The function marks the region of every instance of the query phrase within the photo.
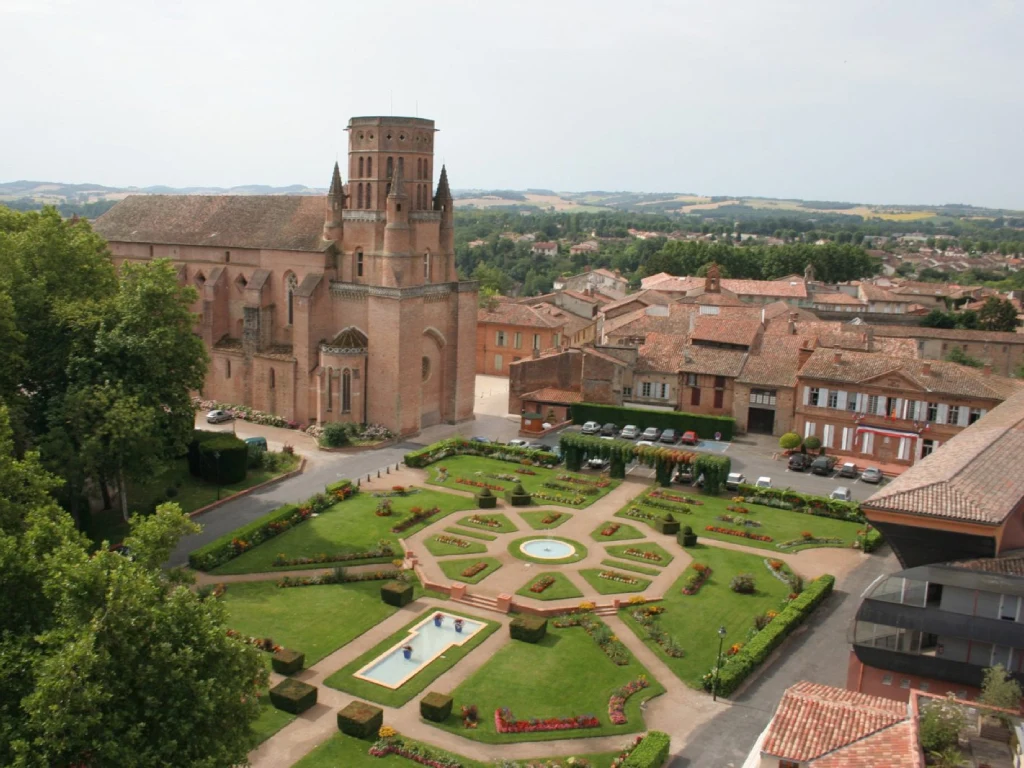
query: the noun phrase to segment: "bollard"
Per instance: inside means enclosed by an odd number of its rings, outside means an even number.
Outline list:
[[[379,480],[380,476],[380,471],[378,468],[377,473],[377,477]]]
[[[367,477],[367,481],[370,482],[371,480],[371,476],[368,472]]]
[[[390,474],[390,467],[389,465],[386,469],[386,474]]]

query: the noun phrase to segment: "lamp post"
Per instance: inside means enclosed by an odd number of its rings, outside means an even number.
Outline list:
[[[217,500],[220,501],[220,494],[221,490],[220,485],[221,475],[219,467],[220,452],[215,450],[212,454],[216,462],[216,474],[217,496]]]
[[[715,669],[715,675],[713,683],[713,701],[717,701],[717,687],[719,678],[719,674],[722,661],[722,649],[726,632],[724,625],[719,627],[718,631],[719,639],[720,637],[717,661]]]

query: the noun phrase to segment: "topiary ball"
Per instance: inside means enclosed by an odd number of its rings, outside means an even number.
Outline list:
[[[673,522],[676,520],[675,519],[671,512],[667,512],[669,513],[666,513],[663,519],[667,522]]]
[[[484,497],[488,497],[493,495],[489,487],[485,487],[480,491],[479,496]]]
[[[693,534],[693,531],[691,526],[687,525],[688,526],[684,526],[683,531],[684,534],[689,535]]]
[[[525,495],[526,492],[521,483],[517,483],[513,490],[513,495]]]

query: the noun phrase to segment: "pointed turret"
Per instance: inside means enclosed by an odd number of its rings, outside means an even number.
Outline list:
[[[332,180],[328,194],[333,197],[343,194],[343,188],[340,171],[339,163],[336,160],[333,171]]]
[[[401,170],[401,165],[400,164],[395,167],[394,172],[392,177],[388,194],[389,198],[405,197],[402,173]]]
[[[323,235],[324,240],[340,241],[342,237],[343,221],[343,211],[346,206],[345,191],[342,181],[338,162],[336,161],[333,171],[331,184],[327,196],[327,207]]]
[[[450,211],[452,198],[445,165],[442,165],[442,167],[436,193],[433,200],[433,204],[434,210]]]
[[[454,205],[447,175],[446,166],[442,166],[436,193],[434,197],[434,211],[441,211],[441,218],[439,235],[441,252],[443,260],[443,273],[448,281],[457,281],[458,279],[455,263],[454,238],[454,226],[453,215]]]
[[[397,165],[394,170],[386,202],[386,223],[383,242],[383,252],[385,256],[409,256],[411,246],[409,224],[409,207],[404,188],[401,165]],[[403,266],[393,265],[396,285],[402,286],[405,272]]]

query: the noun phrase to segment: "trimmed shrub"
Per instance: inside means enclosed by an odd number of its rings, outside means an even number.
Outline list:
[[[405,454],[403,461],[408,467],[421,468],[450,456],[465,455],[489,456],[496,459],[517,462],[527,459],[543,466],[551,467],[558,463],[558,458],[555,454],[540,450],[528,449],[497,443],[482,443],[455,437],[429,445],[419,450]]]
[[[343,423],[332,422],[323,425],[319,443],[325,447],[342,447],[350,444],[349,435],[349,431]]]
[[[720,493],[731,470],[731,460],[727,457],[704,454],[699,454],[693,462],[693,472],[695,477],[704,476],[704,492],[710,495],[716,495]]]
[[[214,437],[204,440],[198,444],[198,455],[200,475],[206,481],[220,485],[227,485],[239,482],[245,479],[248,468],[249,454],[248,445],[242,440],[231,434],[222,433]]]
[[[799,447],[802,443],[802,439],[798,433],[793,432],[789,432],[782,435],[779,439],[779,446],[784,450],[793,450]]]
[[[317,687],[294,679],[287,679],[271,689],[269,693],[271,702],[276,708],[297,715],[312,707],[317,701]]]
[[[688,525],[683,528],[681,532],[677,534],[677,542],[685,548],[693,547],[696,546],[698,539],[697,535],[694,533],[691,526]]]
[[[659,518],[654,521],[654,525],[660,533],[670,535],[675,535],[679,533],[680,529],[680,524],[669,511],[663,518]]]
[[[436,692],[429,692],[420,702],[420,708],[421,718],[435,722],[443,722],[447,720],[452,713],[453,705],[453,700],[451,696]]]
[[[272,664],[273,670],[279,674],[290,676],[302,670],[304,665],[304,654],[295,650],[283,648],[272,655]]]
[[[670,738],[666,733],[658,731],[649,731],[622,764],[622,768],[661,768],[668,760],[670,745]]]
[[[412,584],[398,581],[391,581],[381,586],[380,593],[382,601],[389,605],[397,607],[403,607],[412,601],[414,596],[414,589]]]
[[[525,615],[517,616],[510,622],[509,627],[511,638],[525,642],[532,643],[537,643],[546,635],[547,627],[547,620],[541,617]]]
[[[383,724],[383,709],[361,701],[353,701],[345,707],[337,712],[337,722],[339,730],[344,734],[363,739],[376,739],[379,731]]]
[[[642,430],[652,426],[662,429],[673,428],[679,433],[694,431],[703,439],[714,439],[716,433],[721,433],[721,440],[730,441],[735,433],[735,418],[723,416],[700,415],[675,411],[653,411],[649,410],[589,403],[578,403],[571,406],[573,424],[582,424],[588,421],[595,421],[599,423],[633,424]]]
[[[626,466],[625,462],[620,455],[613,455],[610,460],[609,473],[609,477],[613,479],[624,479],[626,472]]]
[[[523,487],[521,483],[517,483],[513,489],[505,492],[506,500],[513,506],[526,506],[530,504],[532,497]]]
[[[489,488],[485,487],[481,491],[477,496],[477,504],[480,509],[491,509],[496,508],[497,502],[497,498]]]
[[[199,446],[202,442],[219,437],[224,433],[206,430],[193,430],[192,437],[187,450],[187,457],[189,470],[190,474],[196,477],[201,477],[201,468],[199,452]]]
[[[734,575],[730,582],[730,589],[736,593],[745,594],[753,594],[756,590],[756,586],[754,576],[748,573]]]
[[[804,439],[803,444],[807,451],[815,451],[819,449],[822,444],[820,438],[812,435]]]

